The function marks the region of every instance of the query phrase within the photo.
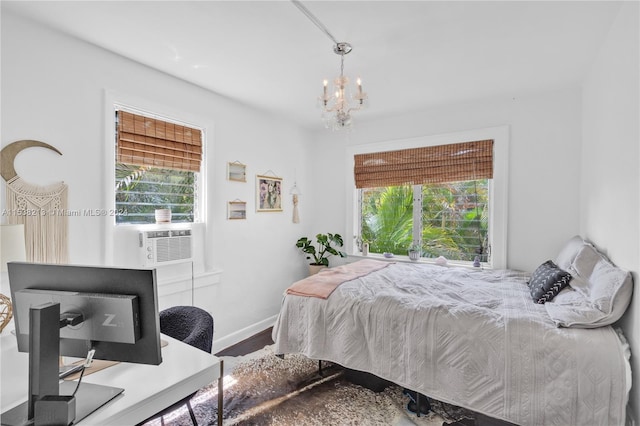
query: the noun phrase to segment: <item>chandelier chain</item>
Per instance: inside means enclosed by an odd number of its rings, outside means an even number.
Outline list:
[[[292,3],[309,19],[322,31],[336,44],[339,44],[335,37],[331,34],[324,24],[307,9],[300,1],[296,0],[291,0]]]

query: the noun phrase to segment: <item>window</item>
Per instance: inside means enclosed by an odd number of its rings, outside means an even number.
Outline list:
[[[352,197],[348,194],[348,217],[346,235],[354,235],[347,248],[351,254],[359,254],[363,239],[368,241],[371,254],[388,252],[407,257],[407,250],[414,243],[419,243],[423,258],[436,258],[441,255],[453,262],[472,262],[478,255],[485,266],[497,268],[506,267],[507,192],[508,127],[504,126],[452,134],[354,146],[347,150],[350,160],[348,164],[354,177]]]
[[[360,216],[362,240],[369,242],[369,250],[372,254],[389,252],[398,255],[406,255],[408,248],[415,244],[420,247],[421,256],[435,258],[441,255],[450,260],[459,261],[473,261],[477,255],[481,262],[487,262],[489,250],[488,241],[488,210],[489,202],[488,179],[433,184],[393,186],[361,189],[359,197],[361,201]]]
[[[115,189],[116,224],[134,224],[155,223],[155,209],[170,209],[172,214],[171,222],[196,222],[200,220],[199,204],[200,194],[199,187],[202,158],[202,131],[182,124],[132,113],[121,109],[116,111],[116,140]]]

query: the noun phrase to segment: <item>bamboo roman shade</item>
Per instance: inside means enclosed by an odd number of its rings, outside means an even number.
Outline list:
[[[202,136],[200,130],[119,110],[118,115],[118,134],[117,161],[121,163],[144,166],[173,169],[196,172],[200,170],[202,155]]]
[[[354,155],[355,164],[354,171],[356,188],[365,188],[436,183],[493,178],[493,140],[482,140],[444,145],[406,149],[393,151],[359,154]]]

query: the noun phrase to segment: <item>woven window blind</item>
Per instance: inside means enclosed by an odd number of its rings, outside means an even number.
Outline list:
[[[136,165],[196,172],[200,170],[202,155],[202,136],[200,130],[143,116],[124,111],[118,111],[118,134],[117,161],[121,163]]]
[[[493,140],[482,140],[444,145],[406,149],[394,151],[360,154],[354,156],[355,163],[354,170],[356,188],[367,188],[449,182],[493,178]]]

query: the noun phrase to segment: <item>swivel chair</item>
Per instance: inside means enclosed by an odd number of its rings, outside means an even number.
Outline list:
[[[160,312],[160,329],[162,333],[195,347],[206,352],[211,353],[212,348],[214,324],[212,316],[206,311],[200,308],[193,306],[175,306],[166,309]]]
[[[160,312],[160,332],[188,344],[206,352],[211,353],[213,340],[214,322],[212,316],[206,311],[200,308],[193,306],[175,306],[166,309]],[[177,402],[156,415],[152,418],[160,418],[163,425],[162,417],[166,414],[178,408],[183,405],[187,406],[192,423],[196,426],[198,425],[190,400],[196,394],[194,393]]]

